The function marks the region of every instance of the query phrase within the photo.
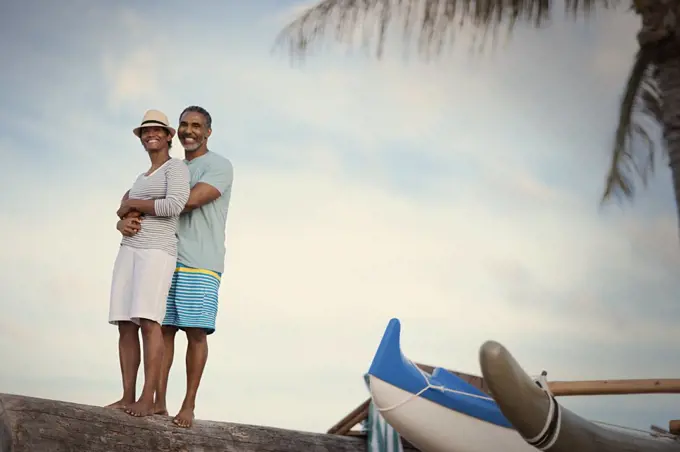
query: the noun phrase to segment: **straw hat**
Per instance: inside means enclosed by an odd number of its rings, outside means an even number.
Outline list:
[[[173,138],[176,132],[175,129],[170,126],[167,116],[159,110],[148,110],[145,114],[143,118],[140,126],[133,129],[133,133],[140,138],[140,133],[142,128],[147,127],[161,127],[166,129],[170,134],[170,138]]]

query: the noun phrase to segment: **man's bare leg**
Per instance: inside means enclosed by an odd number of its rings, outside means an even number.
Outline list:
[[[154,414],[168,415],[167,404],[167,387],[169,378],[169,374],[173,363],[174,354],[175,336],[178,330],[177,327],[171,326],[162,326],[162,330],[164,346],[163,360],[162,360],[160,377],[155,397]]]
[[[119,359],[121,371],[123,387],[123,395],[121,399],[107,406],[108,408],[123,409],[128,405],[133,404],[136,398],[136,381],[141,359],[140,351],[139,328],[134,322],[123,321],[118,323],[119,337]]]
[[[146,319],[140,319],[144,352],[144,365],[145,379],[143,389],[139,399],[125,409],[125,412],[133,416],[139,417],[152,415],[154,410],[154,394],[158,384],[163,356],[163,339],[160,324],[156,322]]]
[[[186,331],[188,343],[186,357],[187,383],[187,391],[181,408],[179,412],[173,420],[176,425],[187,428],[191,427],[194,419],[194,414],[196,398],[198,389],[202,375],[208,356],[208,351],[207,334],[203,329],[193,328],[188,328]]]

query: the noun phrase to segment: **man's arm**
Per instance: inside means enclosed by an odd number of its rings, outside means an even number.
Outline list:
[[[124,210],[123,207],[125,201],[129,199],[129,196],[130,190],[129,190],[122,196],[119,208],[117,212],[117,216],[121,219],[123,219],[127,217],[132,212]],[[142,215],[138,211],[137,216],[138,216]]]
[[[189,212],[213,201],[217,199],[221,196],[221,192],[216,188],[208,183],[204,182],[199,182],[191,189],[189,198],[182,212],[183,213]]]
[[[182,212],[183,213],[189,212],[213,201],[217,199],[232,185],[233,179],[233,166],[228,162],[223,165],[210,167],[201,178],[194,186],[191,190],[188,201]]]
[[[138,211],[144,214],[167,217],[179,215],[184,207],[189,197],[190,176],[188,168],[184,162],[179,161],[169,167],[166,174],[167,182],[166,197],[153,200],[127,199],[122,206],[128,209]]]

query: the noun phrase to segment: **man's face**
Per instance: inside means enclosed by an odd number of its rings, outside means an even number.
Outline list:
[[[140,139],[147,152],[158,151],[168,148],[169,136],[167,130],[161,127],[153,126],[155,127],[145,127],[141,129]]]
[[[207,128],[205,118],[201,113],[195,112],[187,112],[182,115],[178,129],[178,136],[181,143],[185,150],[189,152],[195,151],[203,145],[211,134],[211,130]]]

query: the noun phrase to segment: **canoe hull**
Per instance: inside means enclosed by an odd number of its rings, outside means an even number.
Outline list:
[[[538,452],[523,440],[516,430],[488,423],[476,418],[455,411],[413,394],[373,376],[368,376],[372,398],[377,407],[391,407],[408,399],[409,400],[393,410],[380,412],[384,419],[403,437],[423,452]]]
[[[431,374],[421,369],[402,353],[400,342],[401,327],[398,319],[392,319],[386,329],[368,372],[368,384],[374,404],[386,422],[404,438],[424,452],[537,452],[527,444],[504,416],[497,405],[486,392],[444,369],[434,368]]]

